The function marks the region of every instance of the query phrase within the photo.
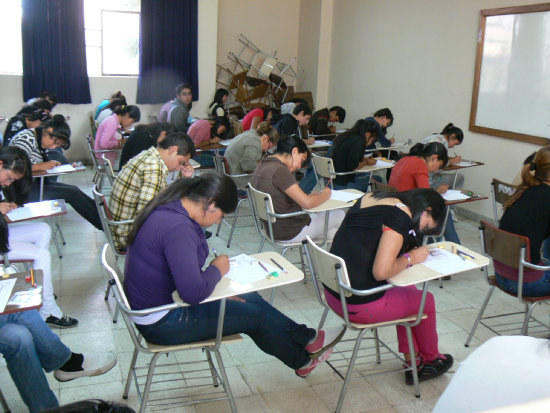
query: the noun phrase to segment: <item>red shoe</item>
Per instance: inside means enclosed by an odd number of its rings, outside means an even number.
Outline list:
[[[310,354],[310,358],[314,359],[316,358],[325,351],[333,347],[338,343],[344,334],[346,330],[346,325],[341,325],[341,326],[329,328],[324,330],[318,330],[317,335],[313,340],[313,341],[306,345],[305,350]]]
[[[295,372],[299,377],[305,378],[320,364],[328,359],[332,353],[334,349],[329,349],[324,352],[318,357],[312,360],[300,369],[296,369]]]

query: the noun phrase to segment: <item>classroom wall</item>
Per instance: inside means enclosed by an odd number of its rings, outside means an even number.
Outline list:
[[[114,91],[122,90],[131,105],[135,103],[137,94],[137,77],[92,77],[90,81],[92,104],[76,105],[58,104],[54,109],[54,113],[59,113],[70,117],[69,123],[72,130],[71,148],[66,152],[67,158],[72,161],[89,159],[89,152],[86,147],[85,136],[90,133],[89,115],[103,99],[110,96]],[[218,20],[218,0],[200,0],[198,9],[199,17],[198,32],[199,36],[199,80],[200,100],[193,102],[193,108],[191,114],[197,117],[202,117],[206,116],[208,106],[212,99],[215,91],[215,79],[217,40],[217,26],[210,23]],[[22,99],[22,76],[6,75],[0,75],[0,116],[7,117],[14,115],[24,103]],[[141,115],[141,123],[151,122],[150,116],[157,116],[161,105],[140,105]],[[3,133],[6,123],[0,121],[0,129]]]
[[[484,162],[485,166],[472,168],[464,172],[467,187],[477,192],[489,194],[489,182],[493,176],[510,182],[520,168],[524,158],[539,147],[534,145],[473,133],[468,130],[478,27],[479,10],[509,6],[533,4],[530,0],[463,0],[459,2],[451,0],[419,0],[412,2],[405,0],[386,1],[382,0],[350,0],[338,3],[333,12],[333,20],[329,96],[331,102],[340,102],[349,112],[345,125],[350,127],[358,118],[370,115],[379,108],[389,107],[395,115],[395,123],[389,130],[389,136],[401,141],[411,138],[416,141],[433,132],[438,132],[451,120],[465,132],[465,142],[455,151],[465,158]],[[474,202],[467,207],[487,216],[492,216],[491,201]]]
[[[321,9],[319,0],[300,0],[300,15],[299,34],[298,59],[299,63],[298,70],[304,70],[304,74],[297,80],[296,89],[302,91],[311,91],[316,108],[318,105],[316,101],[317,95],[318,70],[319,66],[320,39],[321,29]]]

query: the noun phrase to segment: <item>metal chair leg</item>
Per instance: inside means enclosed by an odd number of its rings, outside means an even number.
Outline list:
[[[214,351],[218,365],[220,374],[223,381],[223,385],[228,397],[232,413],[237,413],[237,410],[233,396],[229,383],[226,373],[225,367],[219,350]]]
[[[138,348],[135,348],[133,354],[126,381],[125,386],[125,388],[123,394],[123,399],[127,399],[128,397],[129,390],[130,388],[132,375],[135,368],[135,365],[137,360],[138,352],[139,352]]]
[[[57,229],[59,235],[61,239],[62,244],[65,245],[66,245],[66,240],[65,242],[64,236],[59,223],[58,216],[54,217],[55,221],[55,225]]]
[[[207,362],[208,362],[212,377],[214,387],[218,387],[219,385],[218,379],[217,375],[216,370],[213,364],[211,355],[209,350],[207,349],[203,349],[206,353]]]
[[[378,332],[376,328],[374,328],[373,331],[375,341],[376,359],[377,364],[380,364],[381,362],[380,348],[380,344],[378,334]]]
[[[415,394],[416,398],[420,398],[420,393],[418,375],[417,367],[416,362],[416,357],[414,347],[414,343],[412,339],[412,334],[411,327],[406,325],[405,327],[409,346],[409,352],[411,359],[411,366],[413,362],[415,367],[411,369],[413,377],[413,381],[415,390]]]
[[[491,286],[489,291],[480,309],[480,311],[476,319],[465,344],[465,347],[469,347],[469,345],[477,328],[488,303],[493,292],[495,288],[495,286]]]
[[[157,359],[163,353],[156,353],[152,357],[148,371],[146,382],[144,387],[144,391],[142,396],[140,409],[139,413],[144,413],[148,399],[153,376],[156,363]]]
[[[1,391],[0,392],[0,402],[2,405],[3,409],[5,413],[10,413],[11,411]]]
[[[526,309],[524,322],[521,331],[520,335],[527,335],[528,331],[528,323],[531,317],[532,313],[538,302],[534,302],[527,305],[526,303]]]

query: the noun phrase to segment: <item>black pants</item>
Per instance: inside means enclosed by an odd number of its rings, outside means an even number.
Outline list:
[[[99,230],[103,230],[98,212],[94,200],[85,194],[76,186],[52,181],[45,177],[43,192],[43,200],[49,200],[62,199],[73,207],[73,209],[91,224]],[[35,202],[40,200],[40,179],[35,179],[30,193],[29,200]]]

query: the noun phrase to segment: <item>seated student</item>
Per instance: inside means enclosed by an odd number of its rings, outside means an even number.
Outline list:
[[[274,109],[270,107],[267,108],[256,108],[251,110],[246,114],[242,120],[243,131],[247,131],[251,129],[255,130],[262,121],[270,122],[274,111]]]
[[[310,154],[304,141],[295,135],[279,139],[276,149],[275,154],[264,158],[255,170],[250,182],[254,188],[271,195],[275,212],[284,214],[299,211],[303,209],[316,207],[330,198],[331,191],[329,187],[318,193],[305,194],[298,185],[292,173],[300,168],[308,159]],[[325,212],[320,213],[306,214],[277,220],[273,225],[274,238],[277,240],[295,242],[304,240],[307,235],[314,239],[322,237],[324,233],[325,217]],[[330,240],[338,228],[345,214],[343,210],[330,210],[327,235]]]
[[[33,112],[38,109],[42,109],[44,111],[49,115],[52,109],[52,105],[48,100],[42,98],[35,100],[32,104],[28,105],[24,105],[17,113],[17,115],[19,115],[28,114]]]
[[[173,303],[172,292],[176,289],[180,296],[189,306],[134,319],[137,328],[147,341],[160,345],[172,345],[212,339],[216,336],[219,301],[200,303],[210,296],[216,285],[229,270],[229,257],[221,254],[205,266],[209,251],[202,229],[220,221],[223,215],[234,211],[237,203],[237,188],[229,177],[209,172],[202,176],[178,180],[164,190],[147,205],[137,217],[128,238],[128,252],[125,269],[124,288],[132,309],[137,310]],[[261,350],[276,357],[295,371],[298,376],[305,377],[330,356],[332,348],[345,332],[345,326],[318,331],[294,322],[269,304],[256,292],[228,298],[226,305],[223,335],[242,333],[249,335]]]
[[[437,171],[443,167],[448,161],[447,149],[440,143],[434,142],[425,145],[421,143],[415,144],[410,150],[409,154],[398,161],[392,169],[391,176],[388,185],[395,187],[400,191],[405,191],[416,188],[430,188],[429,179],[429,174]],[[447,241],[454,242],[460,245],[460,240],[451,217],[449,217],[446,224],[444,236]],[[447,185],[441,183],[435,190],[443,195],[448,189]]]
[[[317,111],[313,113],[308,124],[311,134],[316,135],[320,135],[335,134],[335,126],[329,126],[329,123],[343,123],[345,119],[346,115],[345,109],[339,106],[334,106],[329,109],[325,108]]]
[[[186,83],[182,83],[177,85],[175,89],[176,95],[175,99],[171,101],[170,109],[167,115],[166,121],[170,122],[176,129],[178,131],[187,133],[190,123],[190,111],[192,107],[192,86]],[[159,119],[163,120],[164,117],[161,111]]]
[[[9,224],[9,229],[3,216],[12,210],[25,203],[32,184],[30,159],[22,149],[15,147],[2,147],[0,151],[0,186],[4,188],[14,187],[20,197],[15,197],[12,191],[3,191],[4,200],[0,202],[0,225],[1,239],[9,244],[8,260],[14,260],[25,259],[33,261],[32,267],[43,271],[43,304],[40,310],[41,317],[51,326],[62,328],[74,327],[79,323],[76,319],[66,316],[58,306],[55,300],[51,276],[51,259],[49,249],[51,234],[50,226],[44,222],[30,222]]]
[[[349,172],[364,167],[362,166],[373,165],[377,162],[372,156],[365,158],[365,148],[376,141],[378,129],[376,121],[359,119],[351,129],[336,137],[333,142],[333,146],[331,156],[334,166],[336,172]],[[370,173],[337,176],[334,180],[333,185],[334,189],[340,189],[351,188],[367,192],[370,180]]]
[[[125,143],[122,149],[119,164],[119,169],[122,169],[123,167],[129,160],[143,151],[148,149],[153,146],[156,147],[159,141],[163,139],[166,135],[176,131],[172,124],[165,122],[163,123],[152,123],[147,125],[143,124],[136,126]]]
[[[64,117],[58,114],[48,121],[40,128],[23,130],[12,138],[10,145],[24,149],[32,164],[32,172],[44,171],[59,165],[59,161],[47,161],[44,152],[49,149],[55,149],[61,147],[67,147],[70,143],[71,130]],[[43,200],[63,199],[74,208],[76,212],[98,229],[102,231],[102,226],[94,200],[85,194],[76,186],[57,182],[46,177],[43,188]],[[40,179],[36,179],[33,183],[29,198],[30,202],[40,201]]]
[[[387,139],[386,136],[387,129],[393,124],[394,118],[392,113],[389,108],[384,108],[375,112],[372,117],[368,117],[364,120],[375,120],[378,125],[378,131],[377,135],[378,137],[378,141],[382,147],[389,147],[393,143],[395,143],[395,138]],[[368,149],[374,149],[376,148],[373,143]]]
[[[504,205],[505,209],[500,222],[499,228],[512,233],[527,236],[530,241],[530,249],[526,254],[526,258],[529,262],[540,265],[550,265],[550,260],[541,255],[541,246],[545,243],[546,254],[550,236],[550,146],[545,146],[537,152],[532,162],[524,166],[522,170],[522,183],[514,194]],[[543,272],[534,270],[526,269],[524,275],[523,295],[533,297],[550,295],[550,271]],[[502,288],[517,295],[517,271],[510,267],[495,260],[494,264],[497,282]]]
[[[0,351],[5,359],[9,373],[21,397],[31,413],[37,413],[49,408],[57,407],[59,403],[54,393],[50,387],[44,371],[49,372],[54,371],[54,377],[57,381],[64,382],[83,377],[89,377],[104,374],[113,368],[117,362],[116,355],[112,352],[79,354],[71,351],[46,325],[36,310],[29,310],[0,316]]]
[[[440,134],[435,133],[423,139],[422,143],[425,144],[433,142],[437,142],[443,144],[447,150],[459,145],[463,142],[464,136],[462,130],[451,123],[448,123],[444,128]],[[433,188],[441,184],[445,184],[452,188],[453,184],[455,173],[443,174],[439,172],[430,174],[430,184]],[[457,188],[463,188],[464,176],[458,173],[455,186]],[[461,162],[461,156],[456,156],[456,153],[454,157],[449,157],[449,164],[452,165]]]
[[[298,104],[293,110],[291,114],[286,114],[281,117],[281,119],[274,125],[280,136],[290,136],[292,135],[301,136],[299,129],[300,126],[306,126],[308,123],[311,116],[311,110],[307,104]],[[315,138],[307,138],[307,136],[302,138],[306,139],[306,144],[310,144],[314,142]]]
[[[94,116],[95,121],[98,117],[102,110],[106,108],[109,104],[111,102],[116,99],[121,100],[123,101],[123,105],[125,106],[127,105],[126,101],[126,97],[123,95],[121,91],[116,91],[118,92],[113,93],[110,99],[105,99],[100,103],[96,109]]]
[[[47,90],[43,90],[38,96],[30,99],[25,102],[29,105],[34,105],[34,103],[41,99],[43,99],[49,102],[52,110],[56,105],[57,103],[57,98],[56,94],[52,92]]]
[[[225,138],[225,132],[229,129],[230,125],[228,119],[225,117],[217,117],[213,120],[208,120],[204,119],[198,120],[192,123],[188,130],[188,134],[197,149],[199,149],[209,145],[218,143]],[[213,155],[212,151],[202,151],[193,159],[200,163],[201,167],[208,168],[214,167]]]
[[[415,234],[428,234],[436,232],[442,224],[445,214],[445,204],[441,195],[431,189],[415,189],[409,191],[394,193],[377,192],[366,195],[349,210],[333,240],[330,252],[344,259],[352,288],[360,290],[375,288],[387,284],[387,280],[412,265],[424,262],[428,256],[427,247],[417,247]],[[357,323],[378,323],[417,314],[423,293],[414,286],[396,287],[370,296],[357,296],[353,295],[346,300],[350,321]],[[453,358],[448,354],[440,354],[438,346],[435,303],[432,293],[427,294],[424,312],[428,316],[412,329],[419,382],[431,379],[444,373],[452,366]],[[327,303],[333,310],[342,316],[342,306],[339,293],[325,286],[325,295]],[[397,326],[397,332],[400,352],[404,354],[409,364],[413,356],[409,352],[409,347],[405,328]],[[406,385],[413,385],[412,371],[405,372]]]
[[[8,146],[13,136],[25,129],[33,129],[39,126],[42,122],[47,120],[50,118],[48,113],[41,109],[37,109],[32,112],[27,114],[16,115],[10,118],[5,130],[3,140],[3,146]]]
[[[225,156],[228,162],[231,174],[239,174],[252,173],[255,169],[262,157],[264,152],[276,146],[279,138],[277,131],[270,123],[266,121],[259,124],[256,130],[250,130],[242,133],[233,138],[226,149]]]
[[[122,133],[123,131],[127,131],[134,123],[139,121],[141,116],[140,109],[136,106],[130,105],[116,108],[114,113],[108,117],[98,126],[94,143],[94,150],[117,149],[121,147]],[[102,153],[111,163],[114,169],[117,155],[115,151]]]
[[[123,106],[127,106],[126,101],[121,99],[114,99],[101,111],[96,120],[98,126],[108,117],[112,115],[118,108],[122,108]]]
[[[113,219],[117,221],[123,220],[134,219],[138,212],[167,185],[167,172],[179,170],[183,176],[193,176],[193,167],[187,162],[196,152],[192,141],[186,134],[174,132],[166,136],[163,140],[159,141],[157,147],[151,147],[129,160],[119,173],[113,185],[110,196],[109,205]],[[116,248],[121,249],[125,248],[127,236],[130,230],[131,225],[120,225],[113,228],[113,236]]]
[[[227,101],[229,97],[229,93],[228,90],[222,88],[218,88],[215,93],[214,98],[208,109],[208,117],[215,118],[221,116],[228,117],[227,113],[224,106]]]

